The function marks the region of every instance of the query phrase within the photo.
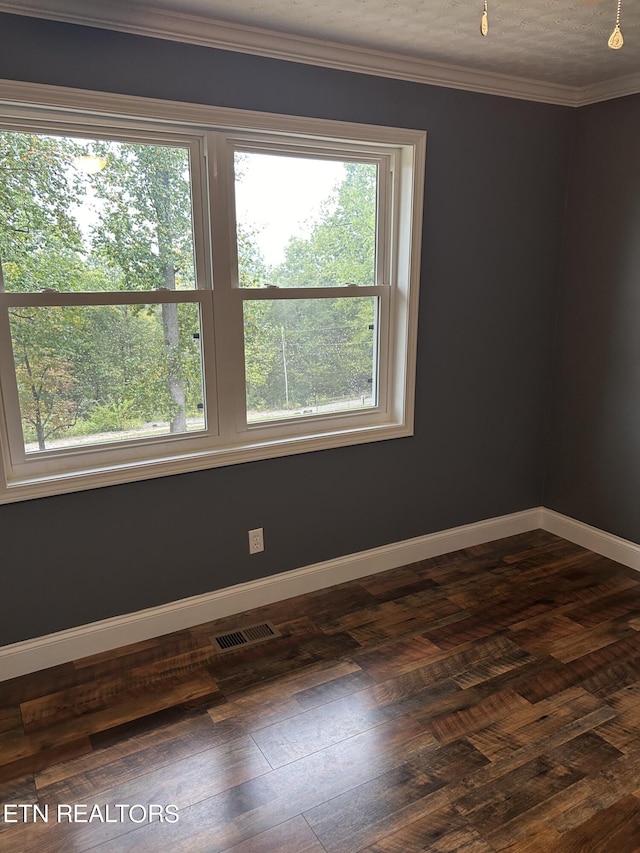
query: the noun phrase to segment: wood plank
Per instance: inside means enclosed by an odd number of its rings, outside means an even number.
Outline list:
[[[378,707],[360,694],[355,694],[316,707],[285,720],[254,732],[252,736],[272,766],[276,768],[309,754],[345,740],[370,728],[374,728],[389,718],[384,708]]]
[[[72,662],[0,682],[0,708],[6,709],[18,706],[24,702],[77,684],[79,680],[78,675]]]
[[[250,732],[299,714],[303,708],[297,697],[305,691],[330,683],[336,680],[362,672],[359,666],[350,660],[337,662],[318,662],[303,669],[284,674],[275,681],[259,685],[247,692],[233,696],[228,702],[213,706],[208,712],[214,722],[232,719],[235,725],[244,730]]]
[[[527,700],[511,689],[506,689],[494,694],[466,708],[435,718],[431,723],[431,728],[438,740],[443,743],[448,743],[460,737],[466,736],[487,726],[505,716],[513,714],[524,708],[529,708],[530,704]]]
[[[397,568],[363,578],[358,581],[360,585],[379,600],[390,592],[393,598],[397,598],[405,594],[408,587],[425,579],[416,569],[420,564],[409,564]],[[431,581],[432,586],[436,583]]]
[[[127,671],[97,679],[21,703],[21,710],[25,732],[32,732],[82,715],[106,711],[112,706],[116,707],[138,700],[144,695],[148,695],[149,711],[167,706],[162,696],[166,684],[170,690],[173,685],[192,683],[192,695],[203,695],[204,691],[210,696],[213,703],[219,690],[210,675],[202,667],[213,658],[212,649],[205,648],[143,665]],[[206,691],[201,690],[206,685]]]
[[[265,831],[247,840],[227,849],[224,853],[325,853],[325,849],[302,816],[298,816]]]
[[[439,810],[447,801],[439,789],[442,783],[426,775],[404,766],[389,771],[366,783],[306,812],[304,816],[328,853],[349,850],[359,850],[400,829],[426,813]]]
[[[362,850],[361,853],[493,853],[492,849],[473,828],[469,827],[450,804],[424,817],[420,818],[410,823],[399,830],[381,838],[372,845]]]
[[[409,763],[410,767],[446,784],[464,779],[489,763],[486,757],[470,743],[464,740],[443,745],[436,742],[413,750]]]
[[[565,790],[581,779],[583,774],[573,769],[557,765],[544,756],[540,756],[497,779],[493,782],[475,790],[456,800],[455,807],[462,815],[466,816],[474,827],[483,834],[488,833],[506,824],[519,815],[526,812],[538,803],[543,802],[555,793]]]
[[[555,605],[550,601],[540,600],[524,595],[486,607],[478,606],[477,612],[473,612],[466,618],[449,625],[425,632],[425,636],[441,649],[451,649],[467,642],[489,636],[494,633],[533,616],[551,611]]]
[[[593,817],[597,812],[605,809],[614,804],[620,799],[640,788],[640,768],[637,761],[638,757],[637,752],[622,757],[611,765],[607,765],[583,786],[585,796],[558,815],[550,820],[551,824],[561,832],[565,832],[578,826]]]
[[[553,645],[564,639],[581,633],[581,627],[578,623],[573,621],[563,612],[555,612],[551,614],[545,614],[541,617],[527,620],[523,623],[510,628],[508,634],[518,646],[536,655],[550,655]]]
[[[374,685],[373,679],[359,668],[358,671],[327,681],[322,684],[297,691],[292,697],[297,702],[301,709],[308,710],[344,697],[351,695]]]
[[[19,706],[0,709],[0,735],[5,732],[18,730],[22,730],[22,717]]]
[[[590,690],[599,691],[603,688],[612,692],[636,680],[633,676],[637,670],[637,659],[640,654],[640,634],[633,634],[567,663],[552,664],[530,679],[528,684],[522,684],[521,694],[531,702],[537,702],[573,685],[590,683]]]
[[[492,838],[491,850],[503,853],[553,853],[561,836],[554,828],[549,826],[540,820],[536,820],[535,824],[532,824],[525,835],[507,843],[503,846],[497,844],[495,838]]]
[[[455,801],[469,793],[492,783],[536,758],[547,755],[552,755],[559,746],[584,733],[595,729],[611,712],[603,708],[565,725],[539,741],[519,747],[508,754],[502,756],[470,774],[462,780],[461,784],[450,786],[449,791],[450,801]]]
[[[33,775],[32,773],[21,778],[14,779],[9,782],[4,781],[0,783],[0,827],[5,823],[4,818],[4,806],[10,804],[16,805],[21,804],[38,804],[38,795]]]
[[[359,645],[369,650],[383,645],[390,639],[408,638],[422,634],[428,630],[456,622],[467,614],[448,599],[443,599],[434,604],[430,603],[424,606],[403,607],[402,615],[398,615],[392,619],[386,618],[349,629],[347,633],[357,641]]]
[[[50,763],[55,763],[54,756],[66,757],[70,754],[75,755],[91,750],[92,746],[87,736],[119,725],[130,720],[145,716],[159,707],[173,707],[200,697],[216,697],[220,694],[208,673],[192,676],[187,682],[181,681],[163,680],[155,690],[145,689],[128,693],[118,704],[78,716],[28,734],[16,733],[12,731],[0,736],[0,765],[12,765],[19,773],[25,769],[40,769]],[[49,761],[42,762],[41,755],[50,755]]]
[[[465,672],[452,676],[452,680],[462,688],[470,687],[492,679],[521,667],[535,662],[535,658],[525,650],[515,649],[490,661],[478,663]]]
[[[585,776],[596,774],[606,765],[615,761],[621,757],[621,752],[605,741],[594,730],[582,734],[561,745],[554,751],[553,760],[565,767],[573,769]]]
[[[635,588],[628,588],[597,600],[571,609],[568,614],[572,620],[588,628],[592,628],[604,622],[631,615],[636,616],[640,615],[640,587],[636,586]]]
[[[385,680],[395,675],[403,674],[422,667],[432,660],[442,657],[442,650],[424,636],[415,636],[399,640],[392,644],[386,644],[383,648],[357,656],[357,660],[360,667],[375,680]]]
[[[616,716],[614,710],[581,688],[573,687],[561,693],[535,704],[528,704],[519,708],[513,713],[502,717],[479,731],[467,735],[468,740],[492,761],[513,756],[522,747],[530,745],[543,745],[558,732],[565,730],[573,723],[587,717],[598,720],[595,726]],[[594,718],[590,715],[599,712],[603,712]],[[580,736],[575,731],[572,737]],[[553,748],[558,748],[559,742]]]
[[[106,789],[121,785],[140,776],[162,768],[201,752],[238,740],[244,734],[230,722],[215,723],[204,713],[196,717],[192,717],[130,737],[122,737],[102,748],[95,749],[89,754],[60,763],[36,773],[35,779],[39,793],[44,798],[57,799],[62,802],[71,801],[75,798],[87,799]]]
[[[445,651],[434,647],[430,642],[422,637],[409,638],[388,643],[382,648],[358,654],[357,659],[359,666],[373,678],[379,681],[385,681],[419,669],[425,679],[425,683],[433,683],[465,673],[472,666],[486,662],[518,650],[516,645],[505,636],[487,638],[461,645],[453,651]]]
[[[597,733],[614,746],[625,753],[633,752],[640,749],[640,682],[625,687],[607,696],[605,700],[610,707],[614,708],[617,713],[614,719],[608,721],[598,728]]]
[[[637,853],[640,842],[640,800],[634,796],[627,796],[595,814],[588,820],[561,836],[554,848],[552,848],[553,853],[600,853],[605,850],[617,853]]]
[[[372,622],[402,620],[405,615],[405,610],[396,600],[390,599],[361,609],[328,615],[321,619],[314,617],[314,621],[323,632],[330,633],[346,631]],[[432,581],[431,588],[435,586]]]
[[[47,730],[39,736],[27,736],[20,732],[11,732],[5,737],[0,737],[0,782],[8,782],[76,756],[84,755],[92,751],[92,744],[88,737],[79,736],[76,731],[68,731],[58,739]]]
[[[527,838],[538,821],[542,820],[554,827],[561,835],[577,827],[602,810],[631,794],[636,788],[638,755],[622,757],[595,774],[586,776],[571,786],[551,796],[545,801],[533,807],[521,817],[498,828],[488,835],[489,842],[498,849],[507,846],[517,838]]]
[[[215,653],[207,638],[195,638],[187,631],[181,631],[89,656],[73,661],[73,665],[82,681],[96,680],[103,676],[130,671],[150,664],[159,663],[168,659],[175,659],[174,666],[181,658],[183,669],[189,665],[189,653],[193,653],[191,662],[195,666],[199,666],[213,659]]]
[[[554,558],[570,555],[583,554],[583,549],[579,546],[566,540],[554,536],[551,540],[543,536],[544,540],[533,547],[528,547],[522,550],[518,550],[514,553],[506,554],[501,557],[506,564],[521,564],[524,560],[533,561],[542,566],[554,561]]]

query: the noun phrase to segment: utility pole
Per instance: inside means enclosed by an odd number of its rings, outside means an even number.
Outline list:
[[[284,326],[281,325],[281,341],[283,361],[283,367],[285,388],[285,392],[286,408],[289,409],[289,397],[288,376],[287,367],[286,346]]]

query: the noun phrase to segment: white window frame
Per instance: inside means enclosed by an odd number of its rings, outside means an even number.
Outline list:
[[[413,433],[417,324],[426,134],[421,131],[267,114],[3,81],[0,109],[0,129],[188,146],[192,162],[196,289],[187,291],[146,291],[101,293],[0,293],[0,503],[311,451],[408,436]],[[165,302],[196,302],[200,304],[204,369],[207,379],[205,391],[206,427],[204,431],[25,454],[9,329],[8,308],[17,305],[82,305]],[[379,247],[376,285],[356,287],[256,289],[239,287],[235,241],[233,150],[261,151],[373,162],[379,165]],[[377,296],[382,307],[379,334],[379,397],[374,407],[341,413],[255,423],[246,421],[242,319],[243,301],[261,299],[330,298]]]
[[[230,198],[229,235],[231,246],[230,281],[226,284],[231,290],[234,300],[242,303],[234,308],[233,316],[240,318],[244,303],[254,301],[292,300],[297,299],[376,298],[381,302],[377,347],[376,405],[359,412],[333,413],[247,424],[244,395],[236,401],[235,426],[236,433],[258,434],[264,439],[317,433],[321,429],[339,429],[341,424],[351,428],[388,422],[387,379],[388,366],[392,355],[389,351],[389,320],[391,296],[395,282],[390,253],[392,224],[395,217],[393,209],[393,176],[396,166],[397,151],[380,146],[368,148],[363,142],[350,147],[341,142],[325,141],[321,146],[317,140],[301,140],[287,144],[261,136],[233,134],[225,136],[225,162],[229,164],[228,179],[234,178],[231,166],[235,152],[283,154],[290,156],[372,163],[378,167],[377,233],[376,284],[368,286],[310,288],[296,287],[257,289],[240,287],[236,246],[236,219],[232,184],[228,190]],[[236,387],[245,387],[244,361],[240,354],[229,362],[229,369],[233,371],[233,382]],[[237,328],[236,337],[241,340],[242,330]]]

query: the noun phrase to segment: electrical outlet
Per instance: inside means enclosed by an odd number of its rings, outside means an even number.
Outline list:
[[[249,553],[252,554],[258,553],[264,551],[264,547],[263,528],[259,528],[248,531],[249,541]]]

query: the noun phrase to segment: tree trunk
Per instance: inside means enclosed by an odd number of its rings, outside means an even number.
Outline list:
[[[46,450],[44,430],[39,413],[39,410],[37,410],[36,419],[36,431],[39,448],[40,452]]]
[[[179,340],[178,307],[175,303],[164,303],[162,309],[165,349],[167,358],[168,388],[175,407],[175,413],[170,423],[170,433],[186,433],[186,405],[182,370],[179,355]],[[163,262],[163,286],[172,291],[176,289],[175,268],[170,255],[172,236],[168,213],[170,209],[169,176],[167,172],[162,172],[161,181],[165,194],[165,204],[156,208],[158,215],[158,244],[160,257]]]
[[[176,408],[175,414],[170,423],[170,433],[181,433],[186,432],[186,418],[184,386],[181,374],[181,366],[179,358],[179,333],[177,303],[163,303],[162,312],[165,348],[167,359],[167,378],[169,391]]]
[[[40,395],[34,384],[32,371],[26,348],[24,348],[24,357],[25,365],[30,381],[32,394],[34,402],[34,414],[35,420],[32,422],[36,429],[37,438],[40,452],[46,450],[44,427],[42,420],[40,405]]]

